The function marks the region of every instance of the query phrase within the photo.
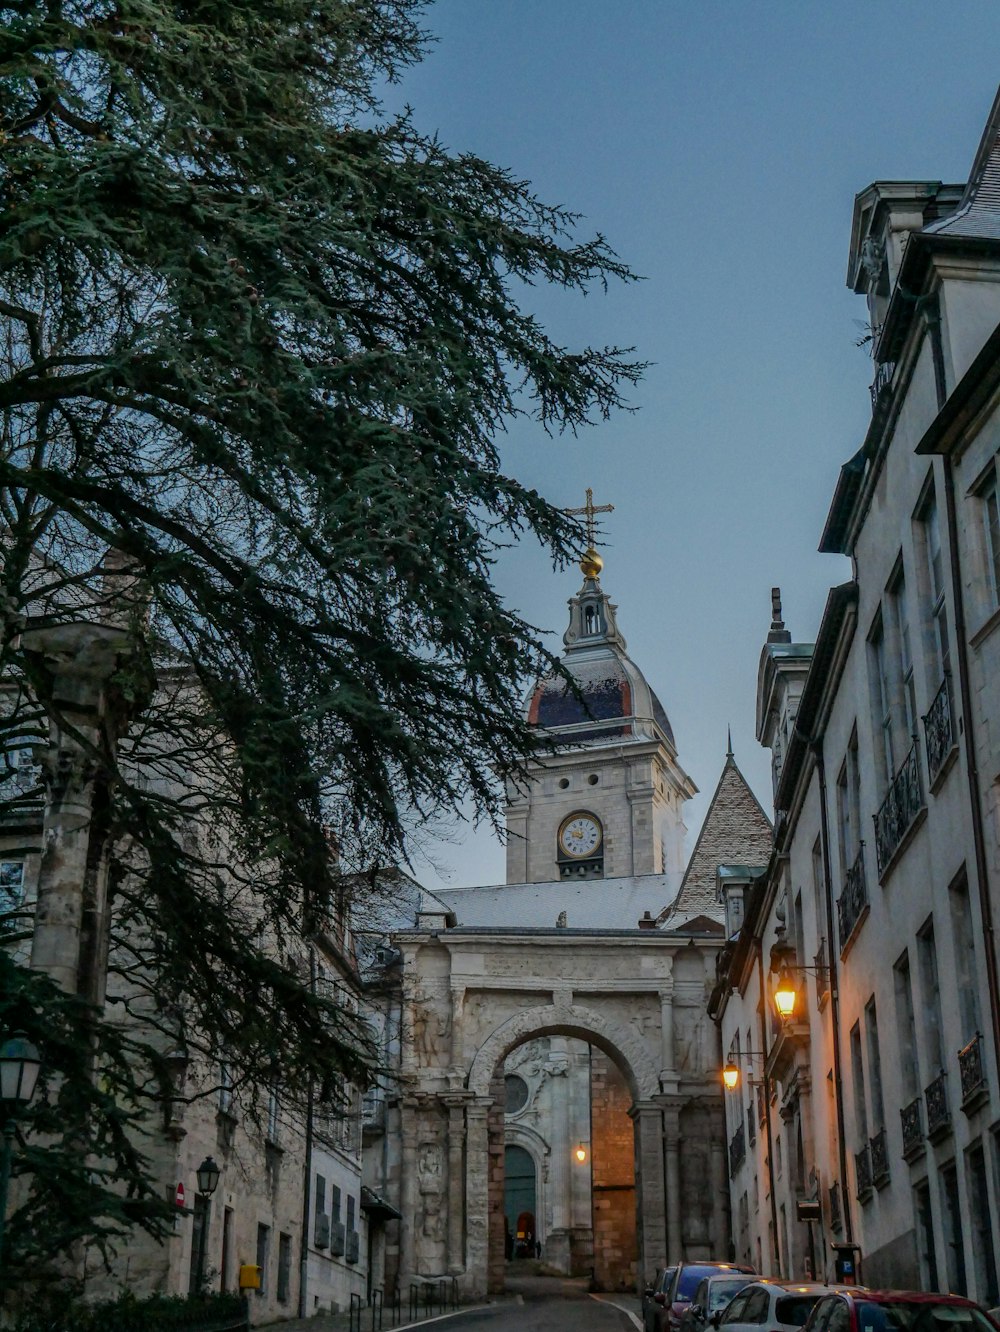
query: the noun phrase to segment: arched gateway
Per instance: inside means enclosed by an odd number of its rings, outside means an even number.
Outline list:
[[[625,650],[614,607],[600,585],[601,560],[592,549],[581,563],[585,584],[571,602],[562,673],[537,682],[526,705],[527,718],[557,741],[558,749],[507,794],[507,884],[427,894],[414,928],[393,934],[402,959],[398,1280],[454,1275],[466,1297],[499,1288],[517,1237],[504,1235],[517,1211],[514,1184],[504,1218],[505,1138],[527,1150],[535,1166],[535,1227],[547,1259],[563,1270],[578,1270],[589,1258],[601,1276],[601,1226],[616,1214],[614,1281],[641,1281],[669,1260],[728,1256],[728,1192],[718,1036],[705,1011],[725,933],[716,893],[717,864],[764,865],[770,849],[770,826],[730,755],[693,854],[685,870],[683,805],[697,790],[679,764],[671,725],[659,700]],[[587,1163],[589,1188],[584,1191],[573,1161]]]

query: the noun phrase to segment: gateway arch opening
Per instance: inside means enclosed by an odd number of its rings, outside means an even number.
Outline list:
[[[610,1056],[581,1038],[549,1034],[524,1041],[499,1064],[492,1082],[493,1108],[490,1118],[490,1269],[498,1275],[504,1269],[514,1276],[527,1259],[541,1264],[541,1272],[592,1278],[597,1289],[635,1289],[638,1275],[638,1237],[635,1127],[629,1112],[634,1099],[624,1075]]]

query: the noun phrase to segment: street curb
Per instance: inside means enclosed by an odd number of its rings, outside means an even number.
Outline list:
[[[642,1332],[643,1328],[643,1323],[634,1312],[626,1307],[605,1296],[590,1293],[589,1297],[593,1299],[597,1302],[607,1304],[619,1311],[624,1313],[631,1320],[638,1332]]]
[[[405,1324],[400,1325],[391,1332],[408,1332],[408,1329],[425,1326],[480,1310],[494,1307],[494,1303],[485,1303],[477,1306],[465,1306],[461,1308],[447,1313]]]

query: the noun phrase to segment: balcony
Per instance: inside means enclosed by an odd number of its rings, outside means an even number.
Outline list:
[[[829,997],[830,989],[830,970],[826,939],[822,938],[820,942],[820,946],[813,959],[813,965],[815,969],[816,1002],[817,1008],[822,1009]]]
[[[903,1155],[906,1160],[910,1161],[925,1153],[921,1111],[922,1099],[919,1095],[900,1110],[902,1132],[903,1150]]]
[[[883,878],[912,826],[924,807],[920,784],[916,742],[914,743],[892,781],[882,806],[874,817],[876,849],[879,877]]]
[[[868,899],[864,860],[864,843],[861,842],[854,862],[846,874],[843,891],[837,902],[840,944],[842,953],[845,949],[868,906]]]
[[[856,1195],[859,1201],[865,1201],[872,1193],[872,1170],[869,1149],[867,1145],[855,1154],[857,1193]]]
[[[877,409],[884,394],[890,386],[896,367],[896,363],[891,361],[877,363],[874,380],[870,386],[870,393],[873,413]]]
[[[887,1134],[883,1127],[875,1136],[871,1138],[869,1144],[872,1181],[877,1189],[889,1182],[890,1175]]]
[[[926,754],[929,780],[932,790],[956,744],[951,702],[950,678],[946,675],[927,713],[923,718],[925,732]]]
[[[951,1128],[951,1118],[948,1106],[946,1074],[943,1072],[925,1088],[925,1100],[927,1116],[927,1135],[929,1140],[933,1142],[944,1136]]]
[[[745,1132],[742,1121],[734,1133],[729,1145],[730,1176],[734,1176],[745,1158]]]
[[[842,1228],[842,1221],[840,1201],[840,1192],[838,1183],[834,1183],[829,1188],[829,1200],[830,1220],[831,1230],[838,1233]]]
[[[982,1036],[978,1031],[971,1041],[958,1053],[962,1109],[969,1114],[982,1103],[987,1093],[987,1088],[982,1049]]]
[[[758,1121],[760,1125],[764,1125],[766,1118],[766,1093],[764,1081],[762,1079],[755,1087],[756,1108]]]

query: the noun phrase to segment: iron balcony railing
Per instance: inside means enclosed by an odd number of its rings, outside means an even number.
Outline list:
[[[896,363],[891,361],[877,363],[875,376],[870,388],[870,392],[873,412],[877,406],[880,398],[891,382],[895,369]]]
[[[857,1196],[859,1200],[865,1198],[872,1190],[872,1170],[869,1149],[866,1144],[859,1152],[855,1153]]]
[[[842,1224],[839,1183],[834,1182],[829,1188],[829,1199],[830,1219],[831,1229],[835,1232],[840,1231]]]
[[[986,1082],[982,1048],[982,1036],[978,1031],[973,1038],[958,1054],[961,1093],[963,1106],[979,1092],[985,1089]]]
[[[947,673],[924,719],[926,754],[929,780],[933,784],[940,772],[955,742],[951,701],[950,680]]]
[[[758,1122],[762,1125],[766,1118],[766,1090],[763,1080],[756,1085],[755,1091]]]
[[[878,1133],[870,1139],[870,1159],[872,1180],[876,1185],[880,1185],[888,1181],[890,1175],[887,1133],[883,1127]]]
[[[904,1158],[922,1148],[923,1134],[921,1110],[922,1099],[919,1095],[900,1110]]]
[[[751,1147],[755,1145],[756,1141],[756,1118],[753,1104],[747,1108],[746,1113],[747,1141]]]
[[[888,792],[879,811],[874,817],[876,849],[879,875],[883,875],[904,837],[923,807],[923,798],[921,793],[916,743],[914,743],[890,784]]]
[[[734,1133],[729,1145],[730,1175],[734,1175],[745,1158],[745,1135],[744,1126],[742,1121]]]
[[[925,1088],[925,1101],[927,1116],[927,1136],[932,1136],[945,1130],[950,1126],[950,1115],[948,1107],[946,1077],[943,1071]]]
[[[837,902],[840,944],[842,950],[845,947],[868,901],[864,861],[864,843],[861,842],[855,860],[846,873],[843,891]]]

